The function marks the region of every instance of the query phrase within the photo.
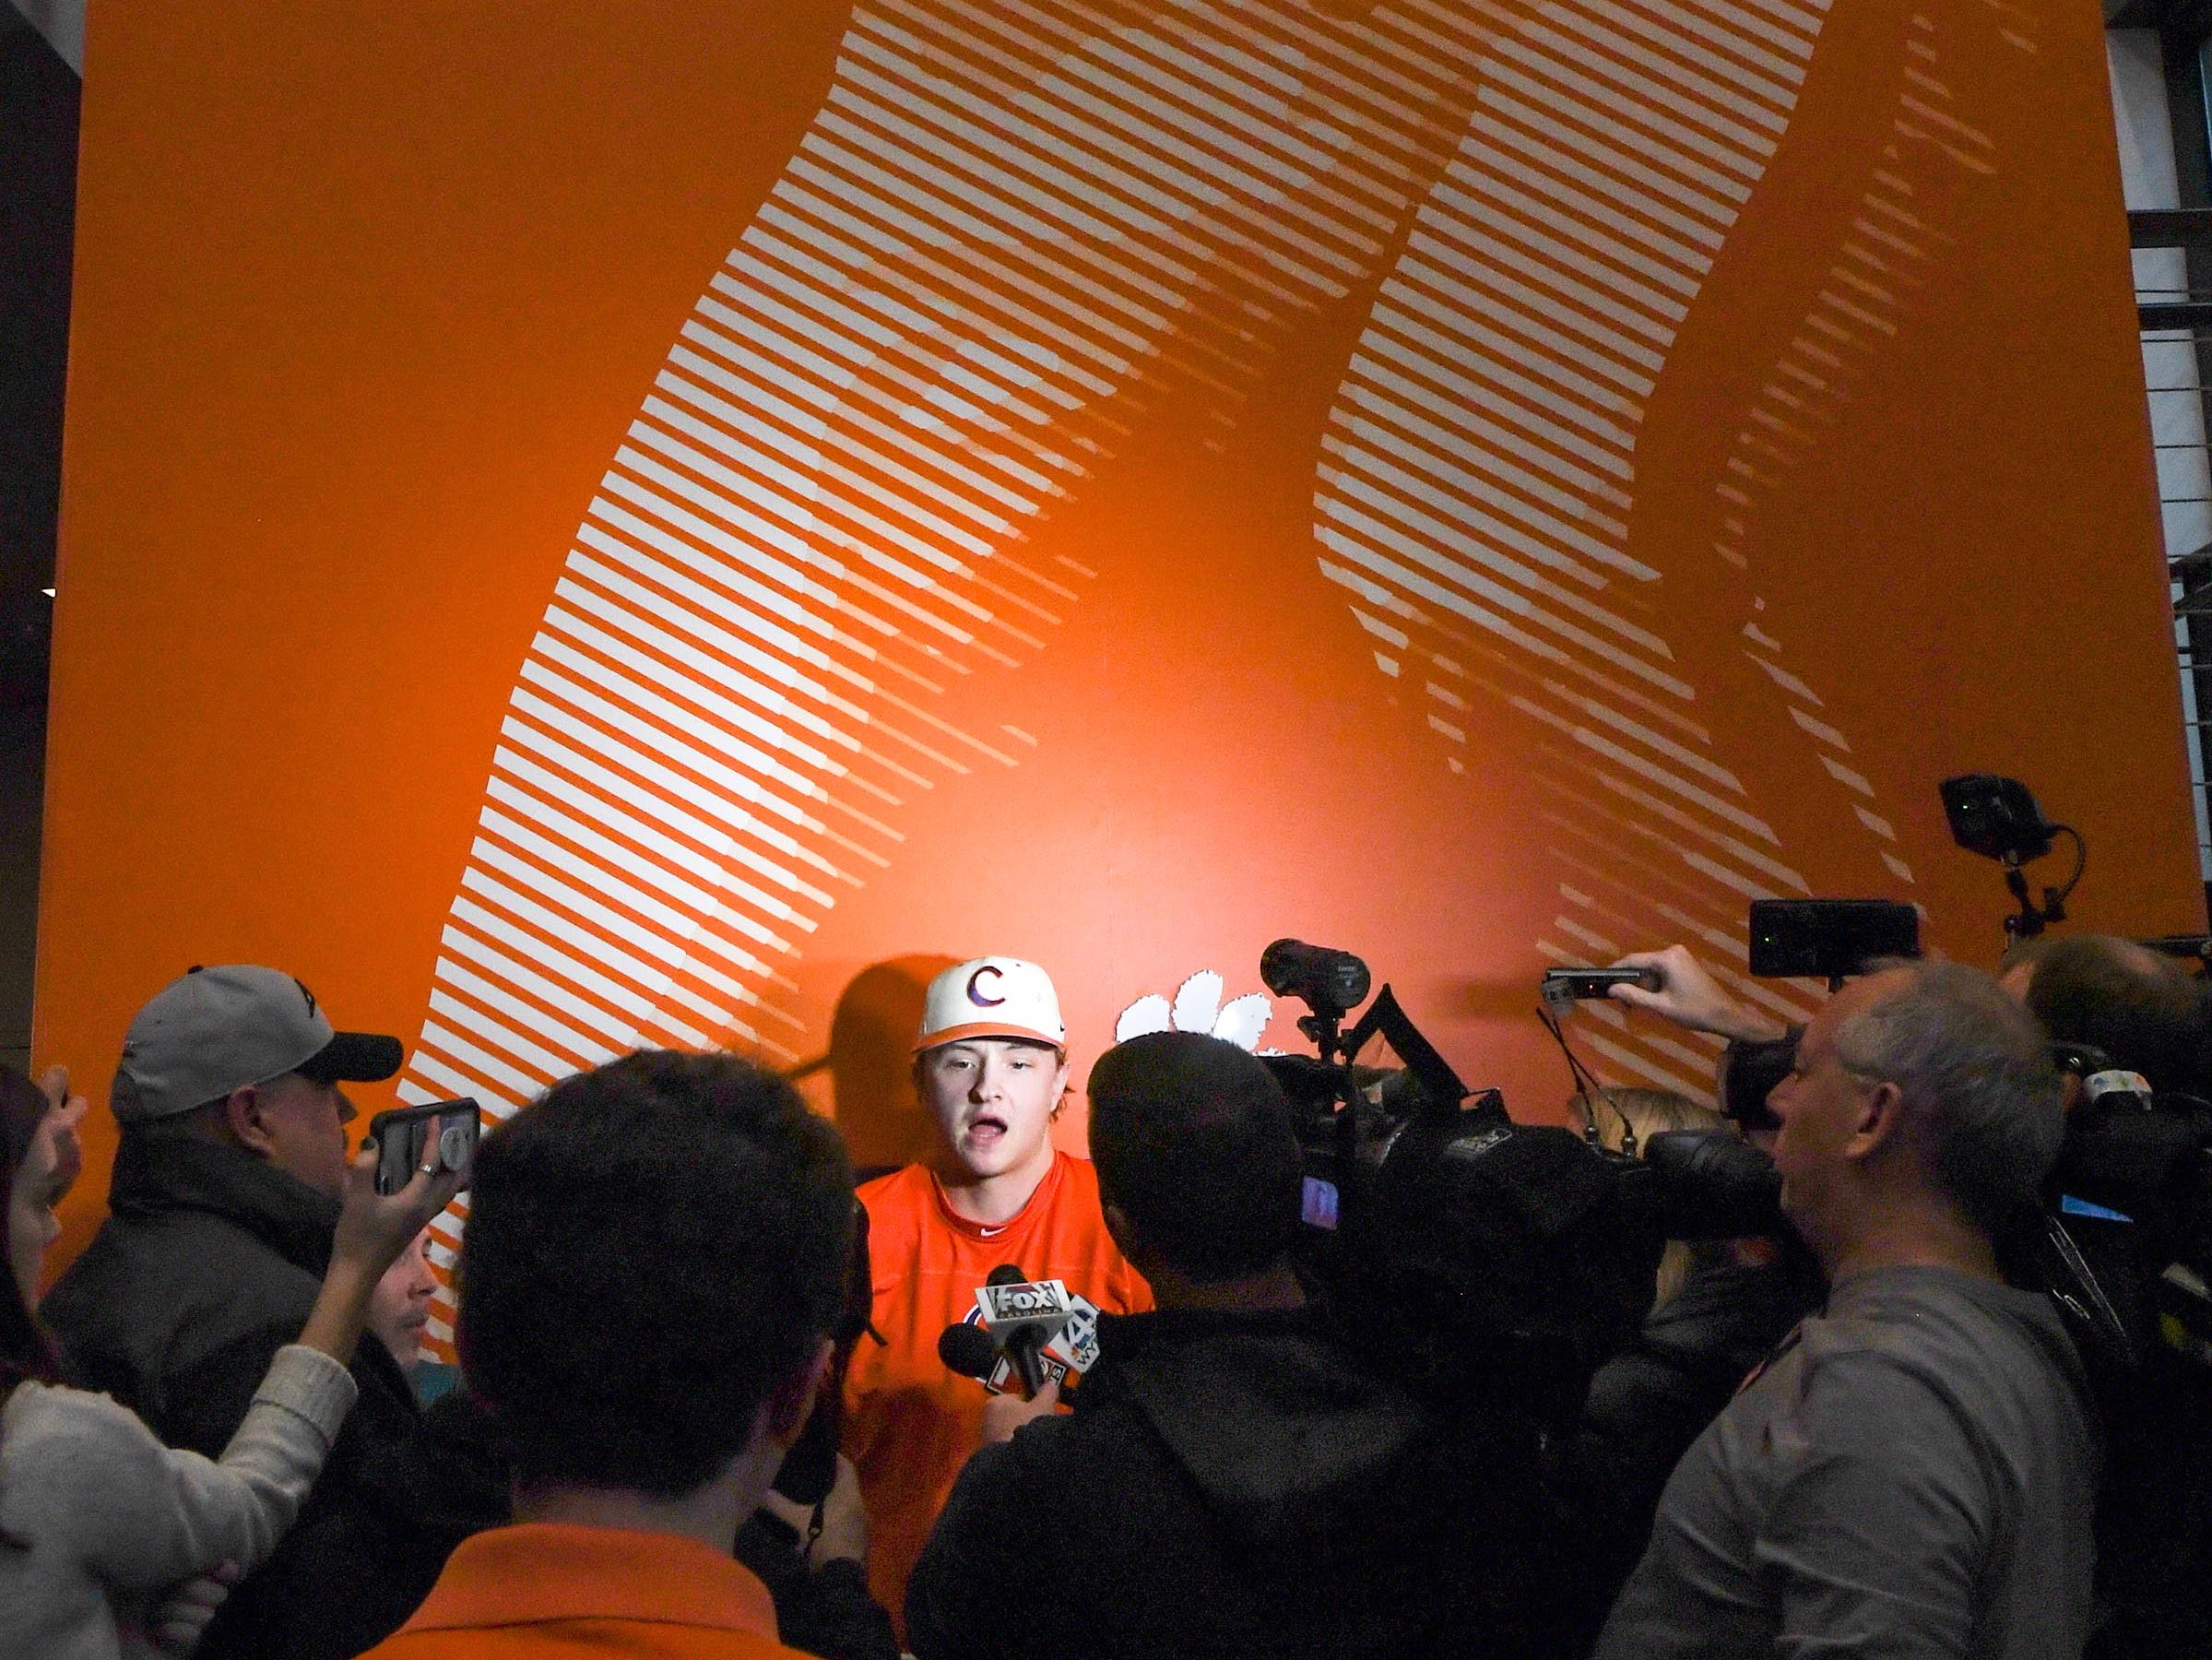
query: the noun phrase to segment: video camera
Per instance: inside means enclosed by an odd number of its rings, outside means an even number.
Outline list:
[[[2193,1344],[2212,1365],[2212,1107],[2192,1097],[2154,1094],[2146,1081],[2087,1045],[2054,1043],[2053,1062],[2081,1084],[2040,1213],[2022,1217],[2001,1244],[2013,1277],[2046,1289],[2063,1308],[2078,1342],[2115,1366],[2131,1369],[2164,1321],[2166,1340]],[[1914,907],[1889,901],[1814,900],[1753,902],[1749,970],[1761,978],[1827,977],[1832,986],[1864,972],[1878,960],[1919,955]],[[1732,1041],[1721,1057],[1718,1090],[1723,1114],[1751,1130],[1775,1126],[1767,1096],[1793,1067],[1800,1032],[1775,1039]],[[2010,818],[1993,813],[1988,836],[2017,848],[2034,845],[2024,830],[2031,803]],[[1977,777],[1954,785],[2005,784]]]
[[[2073,827],[2048,820],[2026,785],[2017,779],[1989,774],[1971,774],[1943,780],[1938,788],[1955,842],[1965,850],[1996,861],[2005,869],[2007,886],[2020,908],[2004,920],[2007,943],[2039,936],[2050,923],[2066,919],[2064,904],[2086,870],[2086,842]],[[2032,896],[2022,866],[2049,853],[2061,834],[2072,840],[2076,857],[2073,872],[2062,885],[2045,887],[2040,906]]]
[[[2127,1341],[2106,1336],[2107,1357],[2132,1366],[2141,1344],[2162,1340],[2212,1367],[2212,1106],[2193,1096],[2154,1092],[2139,1074],[2114,1067],[2110,1058],[2085,1045],[2055,1044],[2057,1064],[2080,1080],[2080,1097],[2068,1115],[2065,1137],[2048,1191],[2048,1203],[2084,1257],[2085,1267]]]
[[[1471,1091],[1409,1018],[1388,984],[1351,1020],[1373,982],[1365,963],[1350,953],[1280,940],[1262,956],[1262,981],[1309,1008],[1299,1023],[1319,1053],[1263,1057],[1294,1105],[1306,1166],[1301,1269],[1373,1341],[1407,1358],[1409,1381],[1433,1396],[1525,1414],[1535,1402],[1558,1418],[1573,1415],[1592,1369],[1630,1339],[1650,1306],[1653,1272],[1665,1241],[1787,1234],[1771,1161],[1730,1133],[1673,1131],[1650,1137],[1638,1159],[1606,1152],[1569,1129],[1515,1122],[1497,1090]],[[2008,1253],[2021,1280],[2045,1286],[2066,1308],[2078,1337],[2126,1359],[2133,1321],[2073,1241],[2088,1222],[2128,1230],[2132,1247],[2154,1242],[2172,1264],[2156,1285],[2160,1312],[2212,1350],[2212,1108],[2155,1099],[2106,1075],[2099,1057],[2069,1049],[2058,1061],[2095,1083],[2071,1118],[2047,1213],[2025,1218]],[[1920,954],[1915,907],[1881,900],[1757,901],[1750,926],[1754,974],[1840,981],[1885,960]],[[1749,1128],[1771,1121],[1764,1097],[1793,1064],[1798,1034],[1728,1047],[1721,1072],[1724,1110]]]
[[[1605,1152],[1567,1129],[1514,1122],[1498,1090],[1469,1091],[1384,986],[1348,1033],[1342,1026],[1371,982],[1365,964],[1348,953],[1279,940],[1261,959],[1269,990],[1304,1002],[1312,1013],[1299,1022],[1320,1054],[1263,1057],[1293,1103],[1307,1164],[1301,1268],[1366,1341],[1405,1358],[1407,1381],[1439,1404],[1571,1421],[1594,1368],[1632,1338],[1651,1303],[1655,1268],[1667,1239],[1741,1237],[1781,1229],[1778,1178],[1767,1157],[1727,1133],[1673,1132],[1651,1137],[1640,1160]]]

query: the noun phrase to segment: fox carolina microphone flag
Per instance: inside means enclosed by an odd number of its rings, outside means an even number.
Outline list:
[[[2092,847],[2080,924],[2145,933],[2203,924],[2130,267],[2097,13],[2071,0],[1126,0],[394,6],[205,0],[95,7],[88,54],[35,1048],[99,1089],[134,1008],[191,962],[265,961],[301,975],[340,1024],[407,1038],[400,1100],[472,1095],[503,1115],[565,1072],[641,1044],[736,1044],[800,1070],[828,1109],[847,1042],[876,1041],[895,1086],[918,1009],[856,1014],[847,990],[989,952],[1042,964],[1060,991],[1077,1083],[1124,1008],[1213,973],[1205,1006],[1258,991],[1257,954],[1282,935],[1358,951],[1470,1082],[1500,1084],[1520,1115],[1554,1119],[1569,1085],[1531,1017],[1540,970],[1678,940],[1739,970],[1750,897],[1826,894],[1917,901],[1934,944],[1987,962],[2006,905],[1996,869],[1951,847],[1934,785],[1969,769],[2017,774]],[[1578,1017],[1577,1045],[1611,1077],[1706,1089],[1711,1052],[1603,1006]],[[96,1111],[68,1240],[98,1218],[112,1131]],[[1304,1047],[1281,1002],[1261,1041]]]

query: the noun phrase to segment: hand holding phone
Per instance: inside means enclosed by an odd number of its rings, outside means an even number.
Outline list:
[[[1628,966],[1625,967],[1555,967],[1545,971],[1541,990],[1548,1002],[1607,1000],[1615,985],[1638,986],[1647,990],[1658,990],[1662,980],[1656,968]]]
[[[1623,982],[1608,993],[1617,1002],[1660,1016],[1686,1030],[1713,1033],[1731,1039],[1756,1041],[1774,1038],[1782,1032],[1780,1025],[1738,1003],[1683,944],[1675,944],[1658,952],[1631,954],[1614,966],[1619,968],[1642,969],[1656,978],[1638,983]]]
[[[463,1186],[475,1144],[475,1103],[460,1101],[379,1116],[349,1169],[347,1189],[333,1233],[330,1259],[320,1293],[298,1340],[349,1365],[365,1324],[377,1284],[403,1251],[450,1204]],[[454,1167],[444,1162],[449,1154],[459,1160]],[[459,1128],[467,1108],[467,1130]]]

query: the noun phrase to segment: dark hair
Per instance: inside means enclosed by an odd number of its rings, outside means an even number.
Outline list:
[[[2206,1055],[2206,1024],[2196,983],[2177,961],[2117,936],[2093,934],[2024,942],[2006,954],[2005,971],[2025,965],[2032,970],[2025,1002],[2053,1039],[2100,1049],[2118,1066],[2141,1073],[2159,1091],[2199,1091]]]
[[[476,1161],[459,1265],[458,1348],[465,1378],[498,1418],[519,1480],[683,1496],[713,1478],[752,1441],[760,1408],[803,1367],[835,1323],[845,1299],[854,1209],[849,1166],[841,1139],[775,1073],[737,1057],[645,1050],[563,1081],[484,1139]]]
[[[18,1383],[28,1381],[53,1383],[62,1378],[59,1358],[52,1339],[40,1325],[16,1281],[11,1263],[0,1293],[0,1402],[5,1402]],[[52,1106],[45,1095],[18,1072],[0,1066],[0,1203],[11,1207],[14,1187],[40,1126]]]
[[[1269,1070],[1255,1057],[1229,1042],[1196,1033],[1157,1032],[1122,1042],[1101,1057],[1089,1076],[1089,1142],[1104,1202],[1117,1206],[1145,1242],[1193,1281],[1217,1281],[1264,1270],[1278,1261],[1294,1241],[1300,1213],[1302,1162],[1288,1102]]]

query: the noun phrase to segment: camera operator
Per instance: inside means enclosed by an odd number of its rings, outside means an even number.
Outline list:
[[[1074,1394],[1072,1415],[1038,1418],[968,1462],[908,1584],[908,1640],[923,1660],[1026,1655],[1044,1645],[1086,1654],[1381,1655],[1452,1650],[1467,1631],[1455,1600],[1471,1582],[1439,1559],[1472,1548],[1443,1497],[1456,1490],[1445,1446],[1416,1403],[1339,1339],[1307,1300],[1289,1258],[1299,1218],[1302,1159],[1287,1099],[1263,1063],[1232,1044],[1194,1033],[1161,1032],[1129,1040],[1103,1056],[1090,1076],[1090,1134],[1107,1227],[1154,1290],[1157,1310],[1100,1320],[1101,1358]]]
[[[1772,1095],[1784,1211],[1816,1251],[1834,1287],[1825,1314],[1806,1321],[1701,1436],[1669,1481],[1648,1550],[1606,1625],[1602,1657],[1853,1652],[2027,1657],[2078,1654],[2091,1627],[2091,1508],[2096,1465],[2081,1363],[2049,1299],[2002,1284],[1994,1234],[2038,1191],[2064,1132],[2059,1085],[2041,1031],[1986,975],[1949,963],[1917,963],[1875,973],[1832,998],[1802,1037],[1792,1073]]]
[[[2119,1316],[2135,1354],[2132,1368],[2106,1360],[2091,1369],[2104,1432],[2104,1464],[2096,1519],[2098,1589],[2103,1619],[2088,1650],[2101,1660],[2212,1652],[2212,1378],[2162,1340],[2152,1289],[2165,1261],[2164,1243],[2135,1222],[2066,1203],[2060,1217]],[[2197,1110],[2183,1092],[2203,1089],[2207,1035],[2201,986],[2172,958],[2111,934],[2025,939],[2009,949],[2001,965],[2003,989],[2028,1006],[2054,1043],[2095,1054],[2089,1065],[2140,1075],[2161,1098],[2160,1112]],[[1626,958],[1624,966],[1658,967],[1664,979],[1658,993],[1617,988],[1614,995],[1689,1026],[1748,1042],[1764,1041],[1780,1029],[1735,1003],[1682,947]],[[2059,1166],[2060,1187],[2083,1158],[2080,1141],[2097,1107],[2079,1075],[2065,1074],[2070,1144]],[[2117,1129],[2148,1127],[2123,1108]]]
[[[2167,1253],[2140,1222],[2069,1212],[2061,1217],[2127,1328],[2138,1361],[2131,1370],[2106,1367],[2097,1377],[2106,1432],[2105,1478],[2098,1513],[2099,1589],[2107,1615],[2088,1651],[2101,1660],[2212,1652],[2212,1375],[2165,1343],[2159,1328],[2153,1291]],[[2191,1112],[2184,1092],[2200,1092],[2206,1035],[2199,986],[2174,959],[2108,934],[2021,941],[2003,959],[2003,985],[2034,1013],[2055,1042],[2094,1049],[2115,1069],[2143,1075],[2159,1097],[2160,1113]],[[2070,1130],[2077,1139],[2091,1129],[2098,1102],[2075,1100]],[[2123,1134],[2140,1108],[2121,1111]],[[2069,1089],[2086,1097],[2084,1082],[2069,1077]]]

